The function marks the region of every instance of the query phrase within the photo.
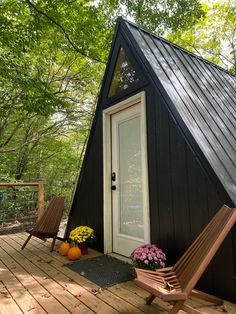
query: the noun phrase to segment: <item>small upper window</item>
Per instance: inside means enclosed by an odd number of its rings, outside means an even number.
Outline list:
[[[134,83],[137,83],[139,80],[139,78],[136,71],[130,62],[128,58],[123,49],[122,47],[119,52],[111,84],[108,95],[108,97],[111,97],[123,90],[127,89],[129,87]]]

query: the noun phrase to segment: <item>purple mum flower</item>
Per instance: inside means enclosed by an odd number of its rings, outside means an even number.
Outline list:
[[[140,268],[152,269],[153,270],[159,268],[165,267],[166,256],[164,252],[155,245],[151,244],[147,244],[138,247],[133,251],[130,257],[134,266]]]

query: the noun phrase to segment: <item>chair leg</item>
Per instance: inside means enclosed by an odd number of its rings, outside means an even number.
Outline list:
[[[202,312],[186,304],[183,304],[182,309],[184,311],[189,314],[202,314]]]
[[[223,299],[216,297],[211,295],[194,289],[194,290],[191,291],[190,295],[192,296],[200,299],[206,301],[213,303],[222,307],[223,312],[228,312]]]
[[[29,241],[32,236],[32,234],[30,234],[21,248],[21,250],[23,250]]]
[[[216,297],[200,291],[196,290],[192,290],[190,294],[192,296],[209,302],[219,305],[223,305],[224,301],[224,300],[221,299]]]
[[[172,308],[169,312],[169,314],[174,314],[178,313],[179,310],[181,310],[185,302],[186,301],[178,301],[176,302],[175,302]]]
[[[53,251],[56,239],[56,234],[53,238],[50,250],[51,253]]]
[[[150,305],[155,298],[156,296],[152,294],[150,294],[146,299],[146,304],[149,304]]]

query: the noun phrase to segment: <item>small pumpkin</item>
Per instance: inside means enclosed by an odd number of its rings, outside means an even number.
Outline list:
[[[67,255],[69,260],[73,260],[72,261],[80,259],[81,255],[81,251],[79,247],[71,247],[69,250]]]
[[[60,255],[65,256],[67,255],[70,248],[70,244],[68,242],[64,242],[60,245],[59,250]]]

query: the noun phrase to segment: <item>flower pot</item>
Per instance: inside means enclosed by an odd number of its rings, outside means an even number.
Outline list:
[[[82,255],[87,255],[88,253],[88,248],[87,243],[81,243],[79,244],[78,245],[79,249],[80,248]]]

